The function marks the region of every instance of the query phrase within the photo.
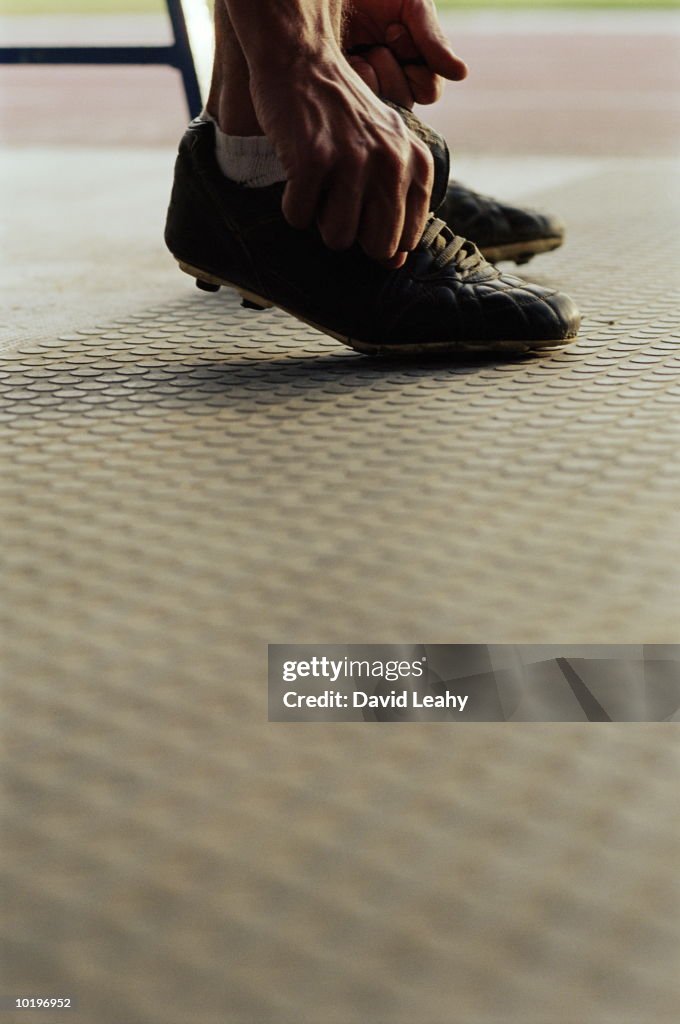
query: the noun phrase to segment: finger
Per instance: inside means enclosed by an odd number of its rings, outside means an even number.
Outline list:
[[[408,257],[408,252],[397,252],[391,259],[381,261],[386,268],[391,269],[398,269],[404,265]]]
[[[405,62],[418,59],[421,55],[416,47],[410,34],[405,26],[399,23],[393,23],[386,28],[385,35],[386,43],[399,61]]]
[[[285,186],[282,202],[282,211],[285,218],[293,228],[302,229],[309,227],[313,222],[319,204],[322,181],[320,177],[306,176],[304,177],[291,177]]]
[[[388,261],[397,255],[399,243],[403,230],[405,207],[403,194],[390,197],[383,192],[373,192],[366,197],[358,230],[358,242],[369,257],[379,261]]]
[[[406,0],[403,6],[402,19],[418,51],[426,60],[430,70],[449,80],[461,80],[466,77],[467,68],[464,62],[457,57],[440,27],[434,5],[427,0]]]
[[[431,194],[434,175],[434,165],[432,156],[425,146],[414,150],[412,158],[412,177],[405,204],[404,225],[399,245],[399,250],[410,251],[416,248],[422,236],[429,213]]]
[[[355,241],[358,233],[364,195],[364,184],[363,179],[338,176],[322,201],[317,218],[318,227],[325,245],[332,250],[339,251],[349,249]]]
[[[369,62],[364,57],[354,56],[349,56],[348,61],[354,70],[362,79],[365,83],[376,95],[380,95],[380,86],[377,74]]]
[[[380,96],[409,109],[413,108],[414,100],[406,75],[390,50],[385,47],[377,47],[366,57],[378,78]]]
[[[429,211],[430,188],[424,183],[413,183],[406,198],[404,226],[399,244],[399,251],[409,252],[415,249],[422,236]]]
[[[427,68],[408,65],[403,69],[408,82],[410,91],[416,103],[423,105],[435,103],[440,99],[442,92],[443,80],[440,76],[433,73]]]

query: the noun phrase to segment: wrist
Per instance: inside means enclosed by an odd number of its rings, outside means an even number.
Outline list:
[[[312,47],[296,47],[294,55],[281,60],[278,55],[260,61],[256,60],[249,62],[251,86],[255,93],[271,97],[273,93],[282,101],[294,107],[300,102],[328,94],[328,89],[341,84],[348,67],[339,48],[325,41]]]
[[[260,23],[260,18],[234,16],[236,12],[232,13],[234,26],[251,74],[260,77],[270,72],[278,77],[290,77],[322,64],[338,62],[342,57],[342,51],[336,38],[327,3],[309,4],[294,3],[268,5],[266,26]],[[240,7],[244,0],[227,0],[228,7]],[[253,0],[246,0],[248,6]]]
[[[320,74],[324,74],[340,68],[344,61],[342,52],[333,40],[315,41],[308,45],[296,45],[292,54],[278,53],[256,58],[249,62],[251,74],[257,76],[272,74],[282,81],[282,86],[288,84],[292,87],[314,79]]]

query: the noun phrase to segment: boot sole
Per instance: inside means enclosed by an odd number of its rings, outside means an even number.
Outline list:
[[[563,238],[558,236],[548,237],[525,242],[511,243],[499,246],[484,248],[480,247],[480,253],[490,262],[495,263],[503,261],[513,261],[518,265],[526,264],[536,255],[552,251],[563,244]]]
[[[516,340],[496,340],[492,342],[470,341],[418,343],[410,344],[372,344],[348,337],[305,317],[293,310],[230,281],[177,259],[180,270],[194,278],[198,287],[208,291],[216,291],[221,287],[231,288],[241,295],[245,308],[260,310],[276,308],[362,354],[398,356],[453,353],[482,356],[493,352],[518,354],[562,348],[572,342],[575,336],[568,339],[525,342]]]

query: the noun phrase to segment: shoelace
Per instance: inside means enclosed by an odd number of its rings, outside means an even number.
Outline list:
[[[433,264],[438,270],[454,261],[458,271],[464,276],[480,267],[486,261],[475,244],[453,233],[444,221],[433,216],[422,235],[419,247],[425,250],[430,250],[434,256]]]

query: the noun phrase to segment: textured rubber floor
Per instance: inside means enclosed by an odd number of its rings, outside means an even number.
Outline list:
[[[474,366],[384,362],[356,355],[283,315],[242,311],[229,296],[196,293],[119,321],[0,353],[4,590],[2,613],[7,806],[5,833],[4,996],[71,995],[79,1004],[73,1015],[5,1013],[6,1021],[124,1024],[662,1024],[677,1019],[677,745],[673,726],[278,726],[266,720],[266,642],[678,642],[680,356],[671,293],[677,225],[659,202],[677,178],[643,163],[635,173],[579,181],[558,195],[571,234],[564,250],[531,265],[531,277],[561,284],[583,307],[584,323],[578,344],[551,356]]]

